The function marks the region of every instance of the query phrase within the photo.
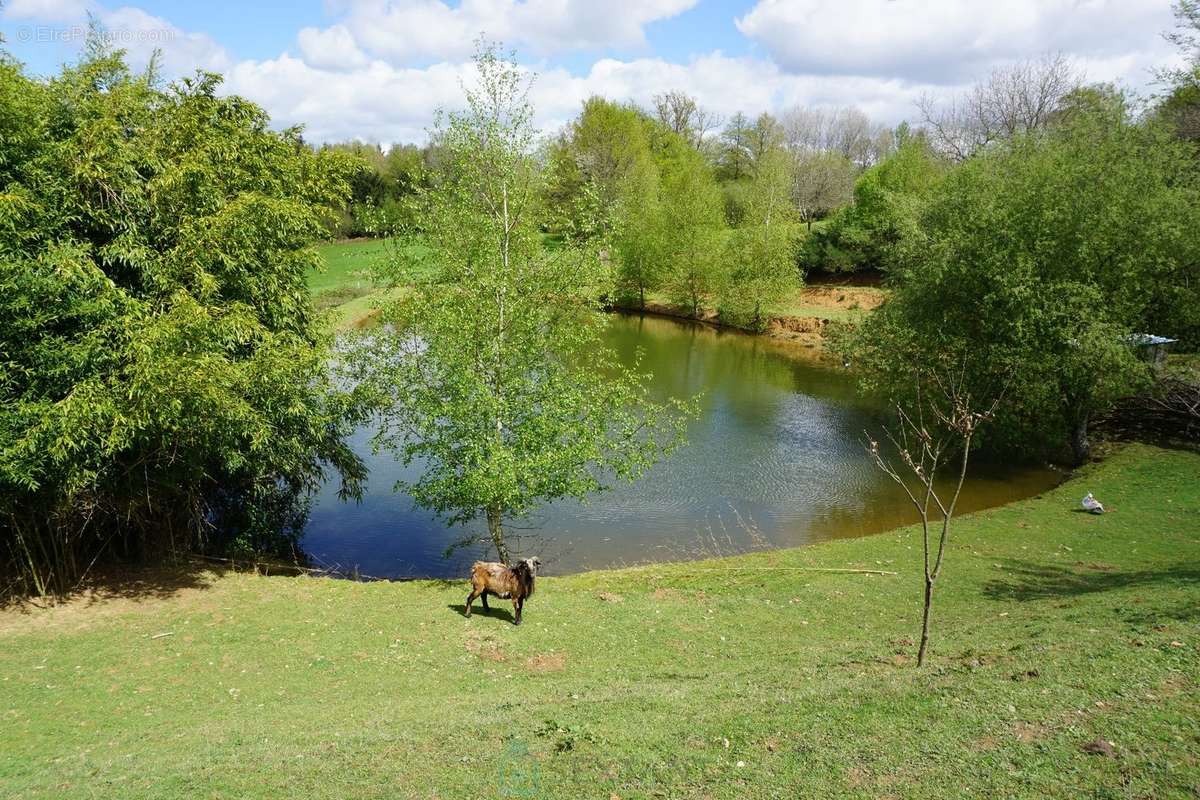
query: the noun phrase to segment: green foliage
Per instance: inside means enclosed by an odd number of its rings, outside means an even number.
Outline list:
[[[644,175],[653,169],[651,134],[654,124],[645,114],[634,106],[619,104],[594,96],[585,102],[580,115],[550,147],[548,158],[548,179],[544,189],[553,220],[552,227],[579,242],[606,237],[614,227],[619,206],[634,189],[640,191],[645,188]]]
[[[436,160],[436,148],[430,144],[420,149],[413,145],[393,145],[385,151],[380,145],[353,141],[328,145],[324,149],[350,154],[359,167],[351,174],[349,198],[333,224],[335,234],[343,237],[382,236],[409,222],[404,201],[426,183],[431,166]]]
[[[598,342],[601,298],[610,290],[610,273],[595,254],[568,243],[551,251],[543,246],[540,229],[542,185],[533,150],[532,115],[520,70],[485,46],[478,55],[479,87],[467,94],[468,110],[448,115],[439,132],[447,165],[431,189],[418,195],[419,228],[426,248],[401,250],[384,272],[389,281],[414,288],[383,312],[395,331],[370,337],[357,352],[358,373],[383,401],[383,423],[376,443],[425,466],[420,478],[404,487],[418,503],[458,525],[485,517],[492,542],[502,560],[511,559],[504,533],[505,518],[521,518],[545,502],[566,497],[582,499],[607,487],[609,478],[633,479],[680,439],[682,417],[648,401],[643,375],[623,370]]]
[[[795,256],[799,230],[795,211],[790,199],[791,167],[788,156],[779,149],[761,157],[756,165],[756,174],[749,184],[745,223],[731,233],[725,247],[723,277],[720,293],[719,313],[723,319],[735,325],[757,331],[765,330],[768,320],[768,310],[799,284]]]
[[[921,201],[935,188],[946,173],[946,166],[936,158],[922,137],[910,137],[886,160],[864,172],[855,183],[853,204],[842,209],[833,215],[826,226],[809,237],[802,254],[804,268],[834,272],[890,268],[895,247],[914,231]]]
[[[1157,127],[1131,124],[1119,99],[1101,93],[1074,107],[1048,132],[1023,136],[983,153],[955,170],[934,191],[920,215],[919,231],[905,236],[896,263],[893,298],[856,331],[851,349],[873,386],[898,394],[911,390],[915,371],[926,365],[964,373],[968,390],[979,399],[1005,394],[1000,423],[992,428],[1023,452],[1042,454],[1070,440],[1077,460],[1087,455],[1086,427],[1089,416],[1145,378],[1146,371],[1124,339],[1133,331],[1182,336],[1183,327],[1158,327],[1170,320],[1195,320],[1196,299],[1186,276],[1200,260],[1198,201],[1194,175],[1187,170],[1188,150]],[[1191,291],[1193,299],[1180,303],[1179,294]]]
[[[660,194],[663,219],[661,252],[664,266],[663,287],[672,303],[687,308],[693,316],[698,316],[720,286],[723,265],[721,255],[726,229],[723,213],[721,193],[701,155],[692,148],[681,148],[664,160]]]
[[[64,589],[106,545],[132,556],[213,544],[225,533],[212,527],[215,503],[250,502],[285,488],[294,495],[316,484],[329,464],[342,471],[351,492],[361,476],[361,465],[340,440],[349,423],[346,400],[329,390],[324,343],[314,321],[304,276],[317,259],[310,243],[322,233],[330,212],[345,195],[352,166],[340,155],[314,153],[300,142],[298,131],[271,132],[264,112],[238,97],[218,97],[219,78],[203,73],[165,89],[128,71],[119,55],[93,47],[84,61],[46,82],[29,78],[6,62],[0,97],[0,416],[0,537],[8,564],[22,564],[23,589]]]
[[[622,198],[615,208],[611,250],[616,262],[616,295],[620,301],[644,306],[646,293],[657,290],[666,291],[669,300],[698,316],[705,304],[713,297],[721,284],[723,264],[721,253],[726,233],[721,192],[702,154],[680,136],[655,123],[650,141],[653,162],[643,162],[629,171],[622,185]]]
[[[616,263],[616,296],[622,302],[628,304],[635,302],[644,309],[647,293],[657,290],[664,282],[668,230],[661,196],[658,168],[651,163],[630,174],[623,197],[616,210],[613,233],[611,237],[612,255]]]

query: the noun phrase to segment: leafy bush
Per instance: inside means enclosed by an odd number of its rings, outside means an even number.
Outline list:
[[[921,201],[935,188],[946,173],[946,166],[937,159],[922,138],[912,138],[885,161],[865,171],[855,184],[853,204],[837,211],[823,228],[813,231],[802,248],[800,259],[804,269],[840,272],[888,268],[895,247],[914,230]]]
[[[1200,194],[1190,148],[1158,125],[1133,122],[1121,96],[1092,91],[1046,131],[1020,136],[981,153],[957,168],[931,194],[919,214],[919,228],[898,248],[891,299],[851,336],[849,350],[872,384],[897,396],[913,390],[914,373],[933,367],[962,376],[963,388],[979,399],[1004,395],[1000,419],[991,432],[1013,448],[1029,455],[1053,455],[1069,443],[1077,461],[1088,457],[1088,418],[1147,379],[1147,369],[1128,342],[1133,332],[1185,336],[1185,320],[1196,320],[1194,269],[1200,261]],[[1157,327],[1175,319],[1181,327]]]
[[[48,80],[31,79],[13,61],[0,61],[0,354],[0,552],[19,590],[66,590],[102,552],[144,557],[219,544],[231,497],[244,504],[285,493],[294,498],[318,482],[327,466],[339,470],[353,493],[364,469],[341,439],[353,421],[350,399],[331,390],[326,345],[310,303],[304,275],[318,257],[310,246],[344,200],[354,166],[344,155],[312,152],[296,131],[272,132],[264,111],[238,97],[217,97],[219,77],[205,73],[163,89],[152,75],[132,75],[120,56],[92,46],[81,63]]]

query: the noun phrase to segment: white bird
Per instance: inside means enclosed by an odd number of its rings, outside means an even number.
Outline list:
[[[1103,514],[1105,511],[1103,505],[1093,497],[1092,493],[1089,492],[1082,500],[1081,503],[1083,509],[1091,513],[1098,514]]]

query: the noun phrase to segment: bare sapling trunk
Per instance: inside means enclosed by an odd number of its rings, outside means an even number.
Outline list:
[[[885,434],[896,450],[900,465],[896,465],[882,452],[879,442],[868,436],[867,451],[876,465],[904,490],[919,516],[922,532],[923,558],[923,609],[917,664],[923,666],[929,651],[931,612],[936,583],[942,572],[952,519],[966,476],[972,442],[979,425],[993,417],[999,400],[993,401],[985,411],[974,411],[970,394],[961,392],[957,383],[933,375],[933,382],[942,390],[942,399],[924,402],[919,391],[911,412],[898,403],[896,430],[885,429]],[[951,488],[938,488],[935,484],[937,473],[944,460],[960,448],[957,479]],[[936,543],[931,532],[931,526],[937,526]],[[931,418],[926,425],[926,412]]]
[[[492,506],[486,509],[486,514],[489,532],[492,542],[496,549],[499,560],[506,565],[511,565],[509,552],[504,538],[502,518],[502,511],[498,507]]]

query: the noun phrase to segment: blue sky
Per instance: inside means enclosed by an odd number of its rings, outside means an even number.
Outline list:
[[[784,112],[793,107],[858,107],[880,122],[892,124],[915,116],[915,102],[922,96],[949,97],[999,67],[1050,52],[1065,52],[1092,81],[1117,81],[1142,92],[1150,85],[1152,68],[1173,62],[1174,55],[1160,34],[1172,25],[1171,0],[603,0],[306,0],[302,2],[102,2],[98,0],[5,0],[0,20],[6,48],[36,73],[47,74],[76,56],[89,12],[100,21],[134,64],[142,64],[156,47],[163,51],[167,74],[175,77],[201,67],[226,74],[226,88],[262,104],[279,125],[305,124],[312,140],[356,138],[386,142],[422,140],[436,108],[455,106],[461,94],[460,80],[468,79],[472,41],[481,33],[504,41],[538,77],[532,94],[541,126],[549,131],[569,120],[585,97],[595,94],[646,104],[656,92],[682,88],[718,114]]]

